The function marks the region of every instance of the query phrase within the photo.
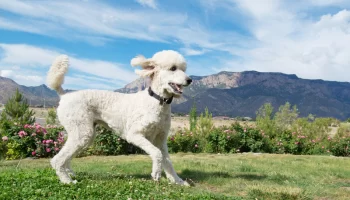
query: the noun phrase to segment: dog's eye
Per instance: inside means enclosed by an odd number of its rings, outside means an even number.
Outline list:
[[[175,67],[177,66],[173,66],[169,69],[172,71],[176,71],[177,68]]]

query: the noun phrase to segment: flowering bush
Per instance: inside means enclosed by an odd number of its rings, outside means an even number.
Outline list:
[[[339,137],[338,134],[333,140],[330,150],[333,155],[338,156],[350,156],[350,135],[343,136]]]
[[[201,136],[187,129],[183,129],[185,130],[181,130],[168,138],[168,147],[169,151],[174,153],[181,152],[199,152],[203,151],[203,146],[200,141]]]
[[[199,152],[214,153],[232,153],[255,152],[284,154],[285,153],[299,155],[325,155],[346,156],[350,156],[350,134],[340,136],[338,135],[333,138],[329,136],[327,137],[322,137],[316,134],[307,136],[299,132],[293,132],[290,130],[286,130],[274,136],[270,136],[262,130],[250,126],[246,127],[236,123],[229,127],[221,127],[212,129],[207,136],[192,132],[186,129],[180,130],[168,138],[169,151],[174,153],[179,152],[191,152],[195,153]]]
[[[17,159],[23,157],[51,157],[59,152],[64,142],[64,136],[62,127],[52,126],[43,127],[40,125],[35,123],[32,125],[27,124],[23,126],[14,123],[6,132],[6,135],[2,136],[2,142],[1,149],[2,153],[6,159]]]
[[[142,153],[143,151],[122,139],[116,133],[101,126],[97,126],[96,130],[97,134],[96,138],[93,143],[91,147],[89,148],[87,152],[83,152],[80,156],[89,155],[116,155],[129,154]]]

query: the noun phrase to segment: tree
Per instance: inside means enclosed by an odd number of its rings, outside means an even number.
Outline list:
[[[262,105],[256,113],[256,123],[257,127],[261,129],[267,134],[271,136],[275,136],[276,135],[275,128],[275,122],[273,119],[273,111],[274,109],[271,103],[264,103],[266,104]]]
[[[48,114],[46,118],[46,124],[52,124],[50,125],[56,124],[56,112],[54,108],[50,108],[52,109],[48,109]]]
[[[193,105],[190,111],[189,116],[190,127],[190,131],[194,131],[196,129],[197,121],[197,112],[196,105],[195,101],[193,101]]]
[[[19,91],[17,88],[16,91],[14,95],[8,100],[4,107],[3,111],[1,115],[0,122],[3,123],[6,121],[11,121],[20,125],[28,124],[32,124],[35,122],[34,111],[29,109],[29,105],[28,105],[27,101]]]
[[[214,126],[214,124],[212,118],[212,114],[210,113],[209,112],[208,108],[205,108],[205,112],[201,114],[197,124],[197,128],[196,129],[198,134],[206,137],[210,132]]]
[[[291,104],[288,102],[286,102],[285,105],[283,105],[279,107],[279,111],[275,113],[275,120],[276,124],[281,130],[285,130],[290,129],[292,125],[298,118],[299,114],[296,105],[293,106],[293,108],[291,108]]]

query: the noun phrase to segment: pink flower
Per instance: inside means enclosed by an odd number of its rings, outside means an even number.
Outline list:
[[[224,133],[226,133],[230,132],[230,130],[225,130]]]
[[[195,144],[195,148],[198,148],[198,146],[199,145]]]
[[[24,131],[20,131],[18,134],[20,138],[21,137],[22,138],[28,134]]]
[[[31,136],[34,137],[36,136],[36,133],[32,133]]]
[[[331,151],[327,150],[328,153]]]
[[[324,146],[322,146],[322,149],[324,149]]]
[[[315,143],[315,140],[312,140],[313,143]]]
[[[245,127],[244,132],[246,132],[247,131]]]
[[[51,152],[51,148],[46,148],[46,152],[49,152],[47,153]]]
[[[328,140],[331,140],[330,136],[329,138],[328,136]]]
[[[230,136],[227,136],[227,139],[230,139]]]
[[[31,154],[32,154],[33,157],[34,155],[35,157],[36,153],[34,150]]]
[[[56,151],[56,152],[60,150],[60,149],[56,147],[56,148],[53,149]]]
[[[295,142],[296,145],[300,143],[299,142]]]
[[[63,132],[59,132],[59,137],[63,137],[64,133],[63,135]]]
[[[171,140],[174,141],[174,137],[171,137]]]
[[[2,139],[3,141],[7,141],[8,139],[8,137],[7,136],[3,136]]]
[[[29,124],[25,124],[24,127],[25,128],[30,128],[30,125]]]

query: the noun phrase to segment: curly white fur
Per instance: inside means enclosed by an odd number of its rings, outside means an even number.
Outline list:
[[[49,86],[61,94],[61,98],[57,112],[58,117],[61,123],[65,128],[68,134],[68,138],[64,146],[58,154],[51,160],[51,164],[62,183],[75,183],[68,174],[73,173],[70,167],[70,162],[73,157],[82,150],[86,148],[92,143],[95,136],[94,126],[99,123],[119,133],[122,138],[139,147],[149,154],[153,162],[151,177],[155,180],[160,180],[162,168],[163,167],[167,177],[173,183],[184,185],[188,185],[188,183],[180,178],[176,173],[171,163],[168,152],[167,142],[167,138],[170,127],[171,113],[171,106],[167,104],[161,106],[158,100],[150,96],[147,91],[143,91],[133,94],[123,94],[114,92],[97,90],[83,90],[71,93],[63,94],[62,84],[68,67],[68,59],[65,55],[57,58],[53,64],[49,72],[48,79]],[[182,95],[168,83],[178,84],[179,89],[190,84],[192,80],[185,74],[186,66],[186,62],[182,55],[174,51],[169,50],[156,53],[152,58],[148,59],[142,56],[135,57],[130,64],[134,66],[141,66],[140,75],[150,77],[152,90],[157,94],[163,97],[168,98],[172,96],[179,97]]]
[[[59,95],[63,95],[65,93],[64,92],[61,86],[64,82],[64,75],[67,73],[69,65],[69,61],[68,56],[64,55],[60,55],[62,56],[58,56],[53,63],[48,73],[47,78],[47,85],[50,86],[48,87],[57,91]]]

